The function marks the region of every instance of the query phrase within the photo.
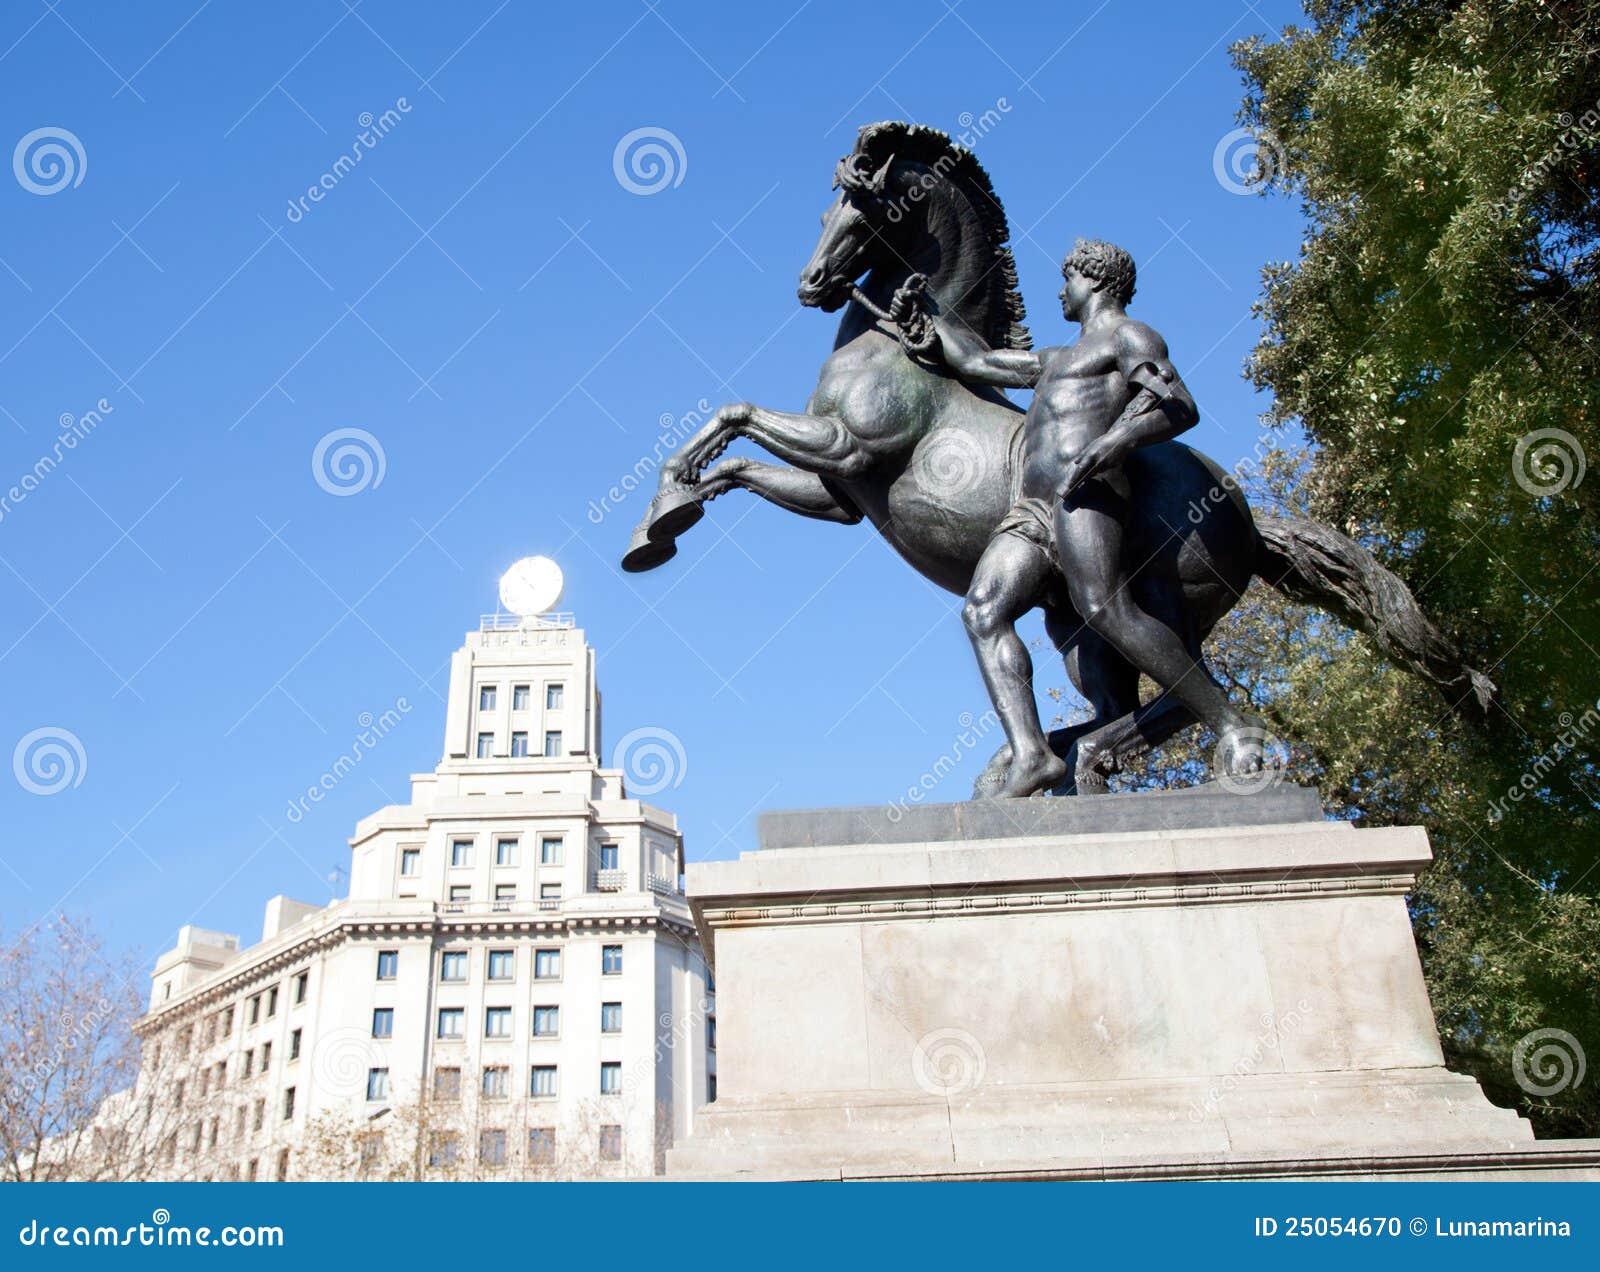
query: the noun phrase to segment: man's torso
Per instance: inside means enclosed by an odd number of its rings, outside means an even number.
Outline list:
[[[1025,497],[1054,498],[1068,463],[1091,440],[1104,434],[1120,415],[1130,396],[1130,388],[1120,369],[1116,337],[1119,324],[1088,333],[1072,344],[1042,351],[1042,369],[1024,425],[1020,494]]]

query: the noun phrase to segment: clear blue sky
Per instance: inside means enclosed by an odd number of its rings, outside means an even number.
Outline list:
[[[448,657],[494,600],[497,574],[518,556],[547,552],[565,567],[570,607],[599,650],[610,740],[642,725],[671,729],[688,757],[682,783],[655,798],[681,815],[691,860],[751,848],[757,809],[886,801],[904,793],[986,705],[952,598],[919,581],[868,529],[808,523],[736,494],[718,502],[665,570],[632,578],[615,569],[643,495],[594,525],[587,510],[653,443],[661,416],[733,399],[798,410],[832,341],[835,319],[797,307],[793,283],[813,244],[834,164],[862,122],[901,116],[959,132],[966,117],[1009,106],[976,147],[1008,209],[1036,341],[1062,342],[1056,262],[1079,233],[1117,237],[1141,263],[1138,313],[1162,328],[1205,414],[1196,443],[1229,464],[1252,449],[1262,402],[1241,378],[1262,262],[1293,255],[1301,228],[1293,205],[1228,191],[1212,167],[1241,95],[1227,45],[1295,19],[1288,3],[876,4],[591,3],[568,5],[145,0],[125,5],[17,0],[0,13],[0,157],[37,128],[69,131],[65,176],[36,140],[0,179],[0,493],[52,452],[63,423],[105,402],[111,410],[0,522],[0,759],[35,729],[68,730],[83,748],[79,780],[48,796],[0,780],[0,925],[12,933],[54,907],[92,917],[114,946],[153,956],[186,921],[258,935],[261,903],[276,891],[325,902],[354,822],[438,762]],[[643,126],[671,131],[686,155],[681,182],[648,196],[627,191],[612,169],[618,139]],[[288,802],[352,744],[363,712],[379,713],[404,696],[415,708],[332,796],[295,824]],[[332,496],[312,476],[318,440],[340,429],[367,430],[382,448],[383,480],[352,496]],[[399,98],[410,107],[319,202],[289,209]],[[962,799],[983,757],[968,757],[938,796]]]

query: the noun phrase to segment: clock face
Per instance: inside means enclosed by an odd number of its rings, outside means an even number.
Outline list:
[[[559,601],[563,586],[563,573],[553,560],[542,556],[533,556],[516,561],[502,576],[499,586],[500,603],[511,612],[524,618],[549,612]]]

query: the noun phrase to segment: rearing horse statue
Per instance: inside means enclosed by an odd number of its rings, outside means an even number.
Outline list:
[[[907,562],[935,584],[964,596],[984,550],[1013,501],[1024,415],[1000,390],[965,383],[923,353],[931,344],[928,307],[983,336],[995,349],[1030,347],[1003,208],[977,159],[937,129],[897,122],[865,126],[835,177],[840,191],[824,214],[821,236],[801,276],[798,298],[807,307],[844,312],[833,348],[804,413],[781,412],[746,403],[723,406],[660,470],[658,491],[630,543],[622,565],[632,573],[655,568],[676,555],[676,539],[703,517],[705,503],[733,489],[747,490],[801,515],[848,525],[866,519]],[[1209,458],[1174,440],[1137,448],[1123,463],[1134,507],[1124,546],[1136,604],[1175,632],[1198,664],[1205,638],[1255,577],[1366,632],[1390,658],[1432,683],[1459,711],[1482,712],[1494,691],[1423,614],[1406,586],[1353,540],[1312,520],[1253,515],[1235,481]],[[1049,637],[1065,660],[1068,676],[1095,712],[1090,721],[1051,733],[1050,745],[1070,766],[1065,793],[1101,792],[1122,763],[1197,720],[1168,693],[1140,703],[1137,674],[1081,621],[1058,577],[1038,597]],[[978,779],[976,794],[996,794],[1011,758],[1004,747]],[[785,463],[719,456],[737,438],[746,438]],[[920,287],[927,306],[904,303]]]

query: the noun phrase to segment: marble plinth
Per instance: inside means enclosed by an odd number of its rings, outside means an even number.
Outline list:
[[[669,1151],[669,1174],[793,1178],[1600,1177],[1600,1141],[1535,1142],[1527,1120],[1489,1103],[1474,1080],[1445,1070],[1404,901],[1430,850],[1421,828],[1363,829],[1320,820],[1314,793],[1281,787],[1247,796],[1212,789],[1160,795],[770,814],[763,826],[763,850],[688,868],[687,892],[717,978],[719,1099],[698,1112],[694,1135]]]

